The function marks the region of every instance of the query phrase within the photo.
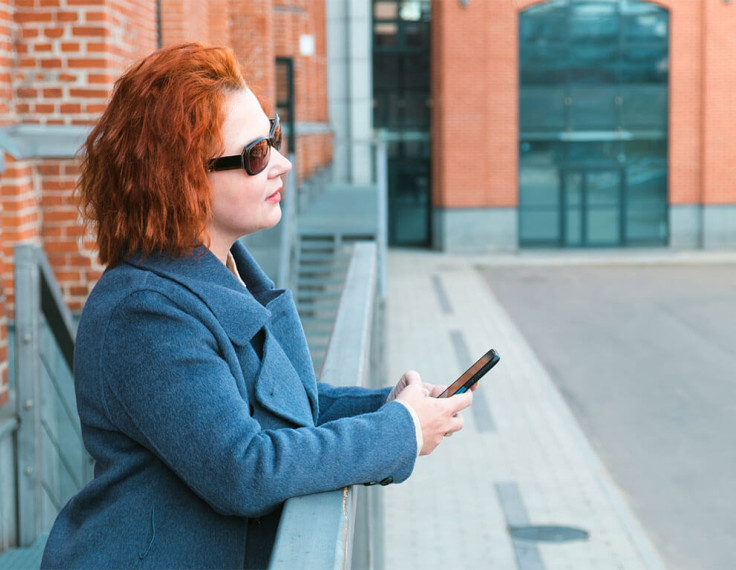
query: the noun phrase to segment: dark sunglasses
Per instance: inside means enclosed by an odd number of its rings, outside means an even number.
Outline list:
[[[274,119],[270,119],[271,127],[268,137],[261,137],[247,144],[241,154],[226,156],[209,160],[208,167],[208,171],[217,171],[239,169],[245,169],[249,175],[256,175],[263,171],[268,165],[270,158],[270,151],[272,147],[280,151],[282,143],[282,137],[279,117],[277,114]]]

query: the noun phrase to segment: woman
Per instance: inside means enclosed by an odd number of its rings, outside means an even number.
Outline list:
[[[108,266],[87,301],[79,324],[75,356],[75,386],[85,445],[96,462],[94,479],[62,509],[49,536],[42,567],[157,567],[238,568],[266,566],[283,501],[294,496],[335,489],[349,484],[402,482],[410,475],[417,455],[431,452],[446,434],[462,429],[460,410],[471,404],[471,394],[444,399],[429,398],[442,388],[423,384],[415,372],[405,374],[392,391],[333,387],[316,382],[307,347],[290,292],[275,289],[237,238],[275,225],[279,220],[283,177],[292,166],[280,153],[279,119],[269,120],[252,91],[247,88],[230,50],[189,44],[161,49],[134,65],[116,82],[110,104],[87,139],[79,186],[82,211],[96,231],[101,262]]]

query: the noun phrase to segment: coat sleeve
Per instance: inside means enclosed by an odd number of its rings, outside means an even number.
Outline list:
[[[238,389],[236,380],[222,353],[220,342],[204,314],[195,319],[189,306],[184,310],[160,291],[140,291],[127,296],[114,310],[104,334],[98,370],[107,412],[113,424],[160,459],[196,493],[221,514],[252,517],[263,515],[290,497],[392,478],[396,483],[405,480],[411,472],[417,455],[412,417],[400,404],[393,402],[354,416],[331,419],[315,427],[285,428],[264,431],[250,413],[248,400]]]
[[[369,389],[358,387],[336,387],[319,381],[318,388],[320,414],[318,424],[322,424],[336,419],[374,412],[385,404],[391,388]]]

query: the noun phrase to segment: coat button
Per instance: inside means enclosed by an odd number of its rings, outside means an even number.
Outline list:
[[[388,477],[380,481],[380,484],[383,486],[389,485],[389,484],[393,483],[394,480],[393,477]]]

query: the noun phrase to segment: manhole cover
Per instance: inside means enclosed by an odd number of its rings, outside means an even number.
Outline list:
[[[509,534],[515,539],[538,542],[564,542],[580,540],[587,540],[589,536],[588,532],[584,530],[572,527],[552,525],[533,525],[535,526],[509,527]]]

